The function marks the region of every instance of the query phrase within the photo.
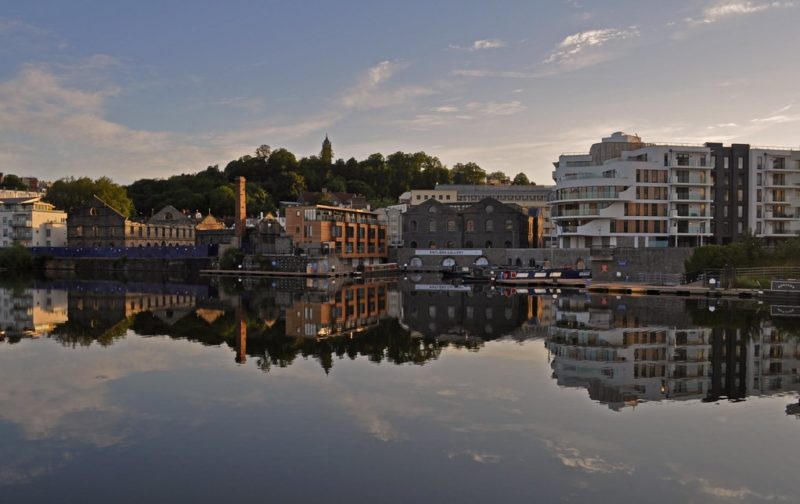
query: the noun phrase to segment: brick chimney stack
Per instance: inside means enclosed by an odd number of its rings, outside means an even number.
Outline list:
[[[236,236],[239,240],[239,246],[242,247],[245,234],[246,224],[246,196],[245,187],[246,179],[240,176],[237,180],[236,200],[235,219],[235,230]]]

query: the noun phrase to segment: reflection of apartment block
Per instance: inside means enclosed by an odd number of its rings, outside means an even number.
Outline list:
[[[40,289],[30,288],[19,293],[6,289],[0,289],[0,329],[10,334],[37,336],[48,333],[57,325],[67,320],[67,292],[63,290]]]
[[[704,328],[682,329],[660,325],[636,326],[640,321],[630,319],[611,308],[592,306],[587,302],[582,308],[580,299],[565,299],[556,315],[556,323],[552,328],[546,345],[552,356],[554,374],[560,385],[587,388],[592,398],[616,409],[645,400],[700,398],[708,392],[710,384],[709,339],[712,330]]]
[[[295,300],[286,310],[286,335],[292,337],[323,338],[354,334],[377,326],[381,318],[387,314],[387,300],[388,282],[376,282],[362,285],[348,285],[321,300],[304,295],[301,299]]]
[[[762,328],[761,334],[752,337],[747,348],[747,357],[748,363],[746,376],[747,392],[752,395],[769,394],[778,391],[800,391],[800,340],[796,337],[778,329],[767,323]]]

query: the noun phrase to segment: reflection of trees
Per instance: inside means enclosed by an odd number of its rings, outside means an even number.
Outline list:
[[[411,333],[403,328],[396,319],[383,319],[376,327],[349,337],[336,337],[324,339],[297,338],[286,336],[284,321],[279,320],[269,324],[247,312],[247,337],[246,344],[247,356],[255,360],[259,368],[266,372],[275,367],[288,367],[299,357],[316,359],[327,373],[331,369],[336,359],[365,357],[375,363],[389,362],[395,364],[423,364],[439,357],[442,347],[437,343],[412,337]],[[140,313],[134,317],[131,329],[141,335],[167,335],[173,338],[193,341],[206,345],[225,345],[236,349],[236,318],[230,310],[210,324],[193,314],[184,318],[169,326],[148,312]]]
[[[94,341],[103,346],[110,346],[117,340],[124,338],[132,322],[132,318],[125,318],[110,326],[94,327],[84,324],[80,321],[76,320],[70,320],[55,327],[51,333],[51,337],[65,346],[76,347],[89,347]]]

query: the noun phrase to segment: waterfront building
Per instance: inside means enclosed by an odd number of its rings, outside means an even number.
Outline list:
[[[363,264],[378,264],[386,261],[388,255],[385,225],[380,223],[375,212],[321,205],[286,208],[286,232],[292,239],[294,246],[306,253],[323,255],[331,254],[356,266]]]
[[[546,244],[552,235],[552,226],[549,211],[549,195],[554,186],[495,184],[473,185],[446,184],[437,184],[434,189],[417,189],[406,192],[400,198],[400,203],[405,203],[411,206],[419,205],[431,199],[447,204],[452,204],[464,206],[478,202],[486,198],[492,198],[502,203],[516,205],[525,209],[537,209],[536,215],[540,215],[542,219],[542,235]]]
[[[309,206],[319,204],[344,208],[367,210],[369,207],[366,196],[354,193],[342,192],[331,192],[324,188],[320,192],[304,191],[299,194],[295,204],[285,203],[285,206]]]
[[[377,209],[375,211],[381,224],[385,225],[387,230],[387,239],[389,247],[399,247],[403,246],[403,238],[402,225],[403,213],[408,210],[408,205],[404,204],[399,204]]]
[[[195,246],[195,226],[188,218],[171,206],[166,207],[158,212],[147,222],[139,222],[129,219],[99,198],[95,196],[91,201],[69,214],[67,224],[67,243],[69,247],[140,247],[163,246]]]
[[[493,198],[486,198],[476,203],[462,206],[447,205],[432,197],[422,204],[410,207],[403,216],[403,245],[412,248],[434,249],[491,248],[528,248],[541,246],[541,220],[530,215],[523,209],[516,205],[505,204]]]
[[[31,197],[20,197],[0,198],[0,229],[2,234],[1,243],[3,247],[16,244],[28,247],[64,247],[67,243],[67,214],[54,206],[41,200],[41,195]]]
[[[698,246],[711,243],[728,243],[748,232],[773,242],[800,234],[800,221],[797,208],[800,204],[800,151],[785,149],[762,149],[739,143],[728,147],[713,143],[693,145],[644,143],[640,137],[617,132],[593,145],[587,154],[563,154],[555,164],[553,175],[556,185],[551,197],[551,217],[556,224],[555,233],[559,248],[608,247],[653,247]]]

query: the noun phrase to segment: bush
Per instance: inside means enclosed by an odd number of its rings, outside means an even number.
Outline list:
[[[13,273],[18,272],[29,272],[33,269],[34,263],[34,258],[30,251],[21,245],[12,245],[12,246],[0,249],[0,267]]]
[[[228,270],[234,269],[238,269],[242,263],[244,258],[244,254],[239,250],[235,248],[230,248],[225,251],[220,261],[220,268]]]

